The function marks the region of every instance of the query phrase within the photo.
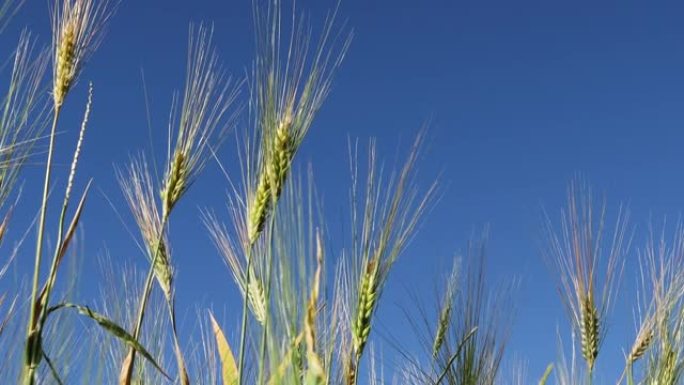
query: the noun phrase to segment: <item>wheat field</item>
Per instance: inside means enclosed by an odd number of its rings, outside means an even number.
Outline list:
[[[442,275],[432,277],[433,293],[402,296],[406,330],[388,330],[380,318],[391,306],[385,294],[395,276],[391,273],[444,200],[451,199],[442,179],[420,167],[431,141],[430,128],[415,127],[408,143],[394,154],[372,137],[351,137],[339,145],[347,155],[345,177],[334,176],[336,195],[348,198],[331,206],[344,205],[344,231],[337,231],[316,182],[320,160],[305,157],[311,132],[323,130],[317,116],[332,94],[359,35],[345,21],[343,2],[330,9],[323,20],[309,17],[305,5],[281,0],[250,1],[252,32],[233,39],[252,38],[253,57],[243,73],[229,70],[220,23],[196,22],[187,26],[184,60],[167,64],[184,72],[162,125],[150,126],[150,141],[162,141],[162,151],[137,150],[107,173],[118,189],[106,191],[82,169],[89,170],[89,141],[98,110],[118,108],[98,103],[99,84],[88,77],[101,70],[90,60],[107,47],[108,27],[131,0],[49,0],[46,7],[51,35],[46,44],[26,29],[8,51],[2,73],[4,95],[0,125],[0,239],[2,243],[0,278],[0,377],[3,384],[91,384],[352,385],[363,384],[478,385],[531,384],[586,385],[613,384],[675,385],[684,384],[684,227],[676,224],[672,232],[634,227],[628,206],[609,205],[582,175],[567,181],[566,202],[561,209],[545,209],[539,221],[540,248],[536,259],[557,291],[556,306],[565,317],[558,325],[557,357],[547,357],[529,367],[547,369],[538,373],[512,358],[510,342],[516,332],[516,318],[529,310],[517,304],[518,288],[527,276],[496,283],[491,280],[487,231],[475,231]],[[237,301],[206,305],[200,295],[185,293],[182,272],[205,257],[187,252],[188,244],[211,244],[224,265],[223,282]],[[94,258],[81,245],[92,238],[116,244],[109,234],[91,234],[83,219],[95,195],[106,196],[111,209],[97,214],[117,219],[136,248],[129,256],[113,256],[106,250]],[[193,202],[193,189],[212,168],[224,176],[209,183],[218,207]],[[22,0],[0,0],[1,26],[11,26],[24,4]],[[617,318],[634,318],[635,330],[611,338],[611,321]],[[188,221],[190,215],[203,237],[197,240],[170,228]],[[617,377],[600,363],[621,349]],[[96,299],[82,294],[79,281],[95,282]],[[24,183],[25,173],[38,172],[40,183]],[[626,302],[633,311],[623,313],[618,301]]]

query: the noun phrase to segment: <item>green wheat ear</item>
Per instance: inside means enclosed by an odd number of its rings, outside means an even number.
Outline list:
[[[352,327],[354,348],[357,355],[361,355],[363,351],[371,331],[371,321],[378,297],[378,280],[379,266],[376,261],[369,261],[366,267],[365,274],[362,276],[359,289],[359,297],[358,301],[355,321]]]
[[[582,301],[581,316],[581,342],[582,354],[587,362],[590,372],[593,368],[598,354],[600,342],[600,336],[599,332],[600,328],[599,321],[600,323],[598,312],[594,303],[591,297],[587,297]]]

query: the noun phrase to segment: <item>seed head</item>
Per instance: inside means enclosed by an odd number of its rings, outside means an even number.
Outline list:
[[[588,365],[590,370],[593,369],[594,364],[598,354],[600,342],[600,331],[598,310],[597,310],[591,297],[586,297],[583,302],[583,305],[581,309],[581,346],[582,354]]]
[[[61,107],[69,91],[75,82],[85,63],[98,46],[102,38],[102,32],[114,9],[109,0],[101,0],[95,6],[95,0],[61,0],[61,5],[57,5],[53,12],[53,99],[56,110]]]

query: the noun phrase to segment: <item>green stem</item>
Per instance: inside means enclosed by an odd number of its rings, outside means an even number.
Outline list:
[[[275,223],[275,215],[271,215],[269,222],[268,242],[267,246],[269,250],[266,254],[269,259],[266,265],[266,286],[264,289],[266,311],[264,315],[264,324],[262,329],[259,366],[259,376],[257,384],[262,385],[263,381],[265,369],[266,355],[267,339],[270,315],[270,292],[272,285],[273,248],[274,240],[273,242]],[[273,205],[275,207],[275,199]]]
[[[634,381],[633,374],[632,365],[629,365],[627,369],[626,368],[627,378],[627,384],[630,385],[634,385]]]
[[[264,315],[264,324],[262,330],[260,351],[259,370],[259,378],[257,384],[262,384],[265,369],[265,365],[267,338],[269,323],[269,319],[270,311],[269,307],[270,301],[270,292],[272,277],[272,272],[271,265],[269,262],[267,269],[266,275],[267,275],[266,281],[267,285],[265,289],[265,297],[266,311]]]
[[[60,215],[55,252],[51,264],[46,284],[44,288],[45,290],[43,298],[41,298],[41,312],[39,321],[39,325],[42,327],[45,323],[47,316],[47,309],[49,302],[49,297],[55,281],[56,275],[64,232],[64,226],[68,204],[67,197],[65,197]]]
[[[29,321],[27,325],[27,335],[24,368],[24,385],[35,385],[35,372],[40,354],[38,343],[39,336],[35,336],[34,333],[40,333],[37,323],[36,302],[38,294],[38,289],[40,277],[40,270],[42,259],[42,250],[50,184],[56,129],[60,114],[61,106],[55,106],[52,125],[49,138],[48,157],[47,159],[43,193],[38,226],[34,271],[31,296]]]
[[[143,291],[140,300],[140,306],[139,306],[137,318],[133,334],[135,340],[139,339],[142,327],[145,311],[150,295],[153,283],[154,275],[154,269],[159,257],[161,249],[161,244],[163,239],[163,235],[169,218],[169,212],[165,212],[163,216],[153,258],[145,282]],[[135,350],[131,349],[129,352],[131,359],[127,370],[131,373],[133,368],[135,359]]]
[[[247,252],[247,261],[245,289],[245,296],[243,305],[241,326],[238,368],[238,385],[243,385],[243,371],[244,367],[245,343],[247,330],[248,312],[248,304],[250,292],[249,287],[251,276],[252,254],[252,249],[253,245],[249,245]]]
[[[176,316],[175,309],[175,301],[173,293],[170,298],[168,298],[167,302],[173,335],[175,348],[175,352],[181,385],[189,384],[189,382],[186,365],[183,357],[178,337],[177,328]]]

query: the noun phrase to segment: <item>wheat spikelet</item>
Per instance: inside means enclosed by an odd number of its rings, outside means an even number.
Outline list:
[[[161,191],[161,197],[163,204],[163,211],[162,216],[164,216],[171,212],[171,211],[182,195],[187,186],[188,169],[187,158],[182,152],[176,152],[172,162],[169,167],[169,172]]]
[[[256,242],[263,230],[264,224],[279,199],[294,157],[329,92],[333,75],[342,60],[350,42],[351,35],[338,46],[330,39],[335,17],[330,18],[324,27],[322,36],[313,54],[309,55],[309,37],[299,27],[292,33],[285,57],[279,54],[282,49],[281,44],[284,40],[280,38],[282,17],[280,1],[276,0],[267,9],[265,14],[256,6],[254,10],[257,23],[257,51],[258,59],[254,71],[256,122],[260,146],[256,155],[257,164],[248,164],[247,182],[247,238],[250,246]]]
[[[100,43],[102,36],[102,31],[112,13],[113,8],[108,0],[99,1],[96,5],[94,0],[63,0],[61,6],[57,5],[53,14],[52,22],[53,34],[53,101],[56,109],[60,109],[66,96],[76,80],[85,62]]]
[[[646,352],[650,347],[654,340],[655,334],[653,329],[649,328],[644,330],[638,335],[636,340],[628,356],[627,361],[628,365],[631,365],[643,357]]]
[[[172,295],[173,268],[167,240],[163,233],[162,222],[155,200],[153,183],[145,159],[141,157],[137,160],[133,160],[129,166],[127,174],[119,173],[118,179],[127,202],[142,236],[147,256],[150,261],[157,260],[153,266],[155,277],[168,300]]]
[[[446,333],[448,329],[450,321],[452,309],[452,305],[442,308],[438,322],[438,327],[434,339],[432,352],[433,358],[437,358],[437,357],[445,339]]]
[[[246,264],[238,251],[239,249],[235,244],[228,231],[218,220],[214,215],[206,214],[203,217],[204,223],[210,235],[216,246],[223,256],[231,271],[233,278],[239,289],[243,299],[249,298],[248,303],[250,309],[254,317],[259,323],[263,324],[266,318],[266,299],[263,281],[254,265],[250,266],[250,272],[249,283],[247,284]],[[235,222],[241,222],[239,219]]]
[[[268,146],[271,150],[264,163],[264,167],[258,178],[257,186],[253,194],[253,200],[249,210],[248,239],[250,244],[254,244],[263,230],[265,222],[271,208],[279,199],[289,171],[294,155],[294,150],[293,141],[289,130],[291,123],[291,119],[287,119],[278,126],[272,139],[273,143]]]
[[[252,245],[256,242],[263,230],[266,219],[269,209],[272,196],[268,177],[262,173],[259,177],[257,185],[248,209],[248,223],[247,227],[249,244]]]
[[[170,260],[165,241],[163,240],[157,245],[156,240],[147,239],[148,247],[148,253],[152,261],[155,257],[155,253],[157,254],[156,261],[154,266],[155,276],[167,300],[172,299],[172,292],[173,270]]]
[[[54,95],[54,102],[56,106],[61,106],[66,95],[73,81],[75,74],[75,49],[76,47],[75,24],[74,20],[66,24],[61,32],[60,43],[55,54],[56,60],[56,65],[54,87],[53,91]]]
[[[599,315],[593,301],[589,296],[582,301],[581,316],[581,336],[581,349],[583,357],[587,361],[590,371],[593,367],[598,354],[600,341],[600,336]]]
[[[354,349],[357,355],[361,355],[369,336],[371,329],[371,319],[375,308],[378,295],[378,265],[376,261],[371,261],[366,265],[365,273],[362,277],[359,287],[359,294],[355,320],[352,328]]]
[[[176,122],[170,122],[178,127],[173,150],[171,152],[171,136],[169,140],[169,150],[166,171],[160,192],[162,203],[162,217],[167,216],[185,192],[206,163],[206,154],[211,146],[219,146],[232,124],[232,119],[225,119],[237,93],[237,86],[232,89],[232,80],[226,77],[212,43],[213,29],[201,25],[197,28],[191,25],[188,52],[185,88],[179,111],[173,108],[172,115],[179,115]]]
[[[457,288],[458,272],[458,261],[456,261],[453,268],[448,281],[445,297],[444,297],[438,320],[437,330],[434,337],[432,350],[433,358],[437,358],[440,350],[444,342],[451,320],[451,316],[453,309],[453,303]]]
[[[358,190],[358,167],[354,164],[359,154],[350,152],[352,179],[351,197],[352,201],[351,216],[353,244],[351,267],[353,271],[349,276],[348,306],[354,310],[350,322],[351,346],[347,351],[350,370],[357,367],[361,359],[372,328],[372,318],[391,267],[401,253],[415,229],[420,217],[431,198],[435,188],[434,184],[422,194],[418,193],[411,182],[413,177],[413,170],[422,141],[422,134],[419,133],[402,168],[395,173],[386,181],[377,181],[375,149],[373,141],[368,152],[369,160],[368,169],[362,198]]]
[[[268,171],[272,193],[275,201],[280,196],[286,177],[291,165],[292,159],[294,155],[293,140],[290,132],[291,120],[288,116],[284,121],[280,123],[275,133],[273,148],[273,159],[268,163],[269,167]]]
[[[266,300],[264,287],[260,278],[255,275],[253,269],[250,275],[248,290],[242,290],[243,297],[248,298],[250,307],[256,320],[263,325],[266,319]]]
[[[601,206],[597,216],[592,203],[592,196],[590,188],[580,180],[570,184],[568,191],[568,202],[567,209],[561,211],[561,230],[557,234],[552,228],[548,219],[546,228],[549,244],[545,255],[557,269],[559,278],[559,290],[573,328],[579,339],[578,343],[590,375],[599,354],[606,327],[606,318],[615,294],[615,282],[620,279],[624,263],[624,256],[629,246],[629,240],[626,236],[627,222],[627,215],[623,210],[619,211],[610,239],[609,247],[605,247],[605,210],[605,204]]]

